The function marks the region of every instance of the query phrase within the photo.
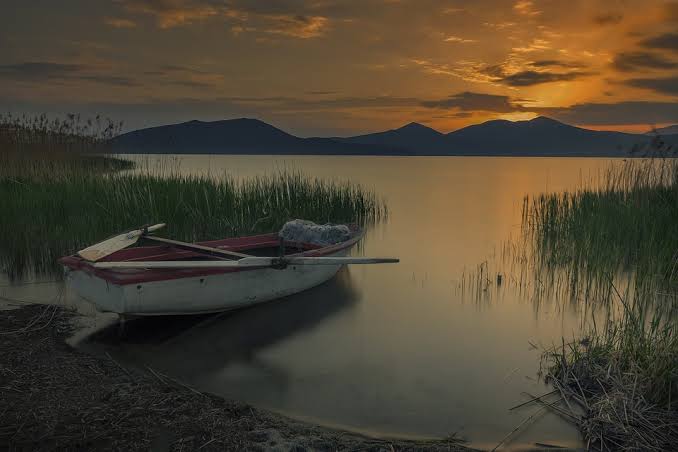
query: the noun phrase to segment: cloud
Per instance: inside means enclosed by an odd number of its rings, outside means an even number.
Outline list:
[[[67,77],[83,69],[84,66],[77,64],[68,64],[48,62],[25,62],[12,65],[4,65],[0,66],[0,77],[6,78],[29,79],[50,79]]]
[[[182,86],[190,88],[204,89],[213,88],[214,86],[212,83],[200,81],[192,80],[172,80],[165,83],[173,85]]]
[[[478,41],[471,39],[467,39],[456,36],[450,36],[446,38],[445,37],[444,42],[464,43],[473,43]]]
[[[485,22],[484,21],[483,26],[490,28],[492,28],[498,30],[503,30],[514,27],[518,24],[515,22],[497,22],[499,23],[491,22]]]
[[[594,16],[593,22],[599,25],[612,25],[620,23],[623,19],[624,16],[620,13],[609,12],[611,13],[605,13]]]
[[[522,107],[514,105],[508,96],[469,92],[463,92],[438,100],[430,100],[422,101],[421,105],[428,108],[450,109],[455,108],[464,111],[478,111],[502,113],[507,113],[515,111]]]
[[[0,66],[0,79],[11,80],[15,82],[48,83],[66,83],[89,82],[112,86],[133,87],[143,86],[140,81],[127,77],[105,73],[99,67],[81,64],[46,62],[24,62],[16,64]],[[145,76],[155,77],[154,85],[172,85],[203,89],[214,87],[215,83],[223,78],[222,74],[217,74],[177,65],[164,65],[155,70],[142,72]]]
[[[134,28],[137,26],[136,22],[128,19],[118,18],[105,18],[104,23],[112,27],[117,28]]]
[[[19,82],[54,82],[77,81],[87,81],[109,85],[122,86],[140,86],[138,82],[129,78],[120,76],[114,76],[98,73],[95,68],[86,65],[48,62],[24,62],[11,65],[0,65],[0,78],[7,79]]]
[[[317,14],[307,14],[303,11],[317,10],[311,3],[310,7],[306,2],[287,0],[260,3],[240,1],[198,0],[117,0],[124,10],[132,14],[148,15],[154,17],[159,28],[166,29],[189,25],[210,19],[237,22],[229,28],[236,35],[246,32],[257,32],[305,39],[321,36],[329,29],[329,17]]]
[[[654,37],[643,40],[640,43],[641,46],[648,48],[654,49],[669,50],[678,53],[678,33],[666,33]]]
[[[357,97],[352,96],[328,98],[300,98],[284,96],[264,97],[254,97],[237,96],[220,98],[233,104],[264,107],[267,109],[277,109],[289,111],[315,111],[341,109],[382,108],[398,108],[420,106],[420,99],[411,97],[389,96],[379,96]]]
[[[487,77],[487,81],[495,83],[499,83],[513,87],[525,87],[549,83],[565,81],[569,81],[593,75],[595,73],[581,70],[575,70],[555,72],[547,70],[548,68],[575,69],[580,67],[578,64],[550,59],[546,59],[527,63],[527,69],[521,64],[515,64],[509,61],[498,65],[491,65],[479,68],[478,71],[481,75]]]
[[[162,73],[169,72],[183,72],[193,74],[197,74],[201,75],[206,74],[211,74],[208,72],[200,70],[190,67],[179,65],[163,65],[158,68]]]
[[[557,107],[525,108],[535,113],[546,115],[570,124],[607,125],[632,125],[641,123],[652,124],[678,122],[678,103],[672,102],[629,101],[616,103],[586,103],[578,104],[567,107]]]
[[[524,53],[534,52],[539,51],[547,50],[551,49],[551,45],[550,41],[536,38],[532,40],[529,44],[523,46],[511,48],[513,52]]]
[[[519,14],[527,16],[536,16],[541,14],[542,12],[535,9],[534,2],[531,0],[519,0],[513,5],[513,9]]]
[[[574,71],[561,73],[545,72],[540,72],[529,70],[515,73],[507,76],[498,81],[502,83],[514,87],[523,87],[555,82],[565,81],[569,81],[589,76],[594,74],[590,72],[578,71]]]
[[[217,3],[207,0],[118,0],[125,10],[131,13],[151,15],[155,18],[159,27],[165,29],[189,24],[209,18],[213,17],[225,12],[225,8]]]
[[[617,71],[628,72],[643,69],[672,69],[678,67],[678,62],[670,60],[658,54],[643,52],[626,52],[615,55],[612,65]]]
[[[444,14],[455,14],[460,13],[467,12],[467,10],[463,8],[455,7],[447,7],[442,10],[443,15]]]
[[[328,18],[321,16],[287,15],[268,15],[262,17],[268,20],[270,24],[264,31],[268,33],[284,35],[304,39],[317,37],[322,35],[327,31],[329,20]]]
[[[663,94],[672,95],[678,95],[678,76],[671,76],[673,77],[661,78],[639,78],[628,80],[625,83],[630,86],[647,89]]]
[[[543,60],[539,60],[529,63],[530,66],[538,68],[558,67],[563,68],[577,68],[581,67],[581,64],[576,63],[550,59]]]

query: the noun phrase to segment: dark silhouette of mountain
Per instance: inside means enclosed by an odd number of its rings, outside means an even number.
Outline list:
[[[415,150],[417,153],[441,150],[443,134],[431,128],[427,127],[415,122],[413,122],[399,128],[387,131],[357,136],[345,138],[335,138],[335,140],[347,143],[355,144],[376,145],[390,149]]]
[[[238,119],[206,122],[195,120],[178,124],[168,125],[138,130],[119,135],[111,140],[112,152],[131,153],[236,154],[345,154],[349,155],[381,153],[387,151],[378,147],[344,143],[328,138],[300,138],[287,133],[262,121],[254,119],[242,118]]]
[[[674,125],[673,125],[661,128],[654,129],[647,132],[646,131],[646,135],[674,135],[678,134],[678,124]]]
[[[470,126],[445,134],[417,123],[412,123],[397,129],[376,133],[344,138],[302,138],[289,134],[266,123],[255,119],[239,119],[210,122],[194,121],[139,130],[123,134],[113,139],[111,143],[113,152],[126,153],[170,153],[263,154],[372,155],[470,155],[517,156],[626,156],[634,145],[647,143],[650,138],[646,136],[616,132],[590,130],[568,125],[546,117],[539,117],[528,121],[516,121],[494,120]]]
[[[515,121],[495,120],[467,127],[447,134],[445,138],[445,149],[453,149],[464,155],[575,155],[622,156],[636,143],[648,141],[644,137],[620,132],[595,131],[571,126],[543,116],[527,121]]]

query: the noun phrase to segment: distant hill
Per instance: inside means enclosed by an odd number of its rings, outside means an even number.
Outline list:
[[[653,135],[657,134],[662,135],[673,135],[678,134],[678,124],[674,125],[673,125],[661,128],[654,129],[647,132],[646,131],[646,135]]]
[[[111,140],[112,152],[127,153],[238,154],[365,154],[387,152],[377,147],[358,144],[348,145],[329,138],[300,138],[287,133],[262,121],[254,119],[242,118],[238,119],[206,122],[196,120],[182,123],[137,130],[120,135]]]
[[[502,120],[491,121],[467,127],[447,134],[445,138],[447,149],[454,149],[466,155],[558,155],[567,156],[571,155],[586,156],[590,155],[607,156],[621,155],[636,143],[647,141],[644,137],[626,133],[589,130],[568,125],[546,117],[539,117],[531,120],[514,122]]]
[[[194,121],[139,130],[120,135],[111,141],[113,152],[124,153],[166,153],[259,154],[366,155],[464,155],[523,156],[625,156],[634,145],[648,142],[648,136],[615,132],[589,130],[568,125],[546,117],[539,117],[528,121],[516,121],[494,120],[467,127],[445,134],[417,123],[411,123],[398,129],[346,138],[303,138],[297,137],[256,119],[236,119],[210,122]],[[678,142],[678,135],[666,137],[668,142]]]
[[[432,151],[441,151],[442,149],[444,134],[418,123],[413,122],[400,128],[387,131],[357,136],[345,138],[335,138],[335,140],[345,143],[357,144],[376,145],[390,149],[396,149],[411,150],[418,153],[424,153]]]

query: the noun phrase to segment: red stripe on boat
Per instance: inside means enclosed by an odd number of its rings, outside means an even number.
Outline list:
[[[262,267],[179,269],[105,269],[95,268],[91,263],[76,254],[60,258],[59,263],[72,270],[79,270],[100,278],[112,284],[121,285],[137,284],[158,281],[219,274],[234,272],[258,270]],[[169,261],[197,257],[205,257],[204,254],[190,251],[178,250],[170,245],[138,247],[118,251],[102,259],[101,262],[147,261]],[[248,250],[276,247],[280,244],[277,233],[200,242],[196,244],[232,251],[244,253]],[[289,256],[327,256],[349,247],[359,241],[363,234],[357,226],[351,224],[352,238],[334,245],[323,247],[314,244],[302,243],[288,244],[305,250]]]

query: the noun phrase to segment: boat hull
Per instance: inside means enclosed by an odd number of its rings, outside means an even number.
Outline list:
[[[297,265],[282,269],[264,268],[167,280],[153,281],[122,285],[109,282],[87,271],[67,269],[67,284],[83,298],[95,306],[99,311],[138,316],[194,314],[226,311],[265,302],[306,290],[323,283],[335,276],[342,265]],[[340,257],[349,255],[349,249],[342,249],[327,256]]]

